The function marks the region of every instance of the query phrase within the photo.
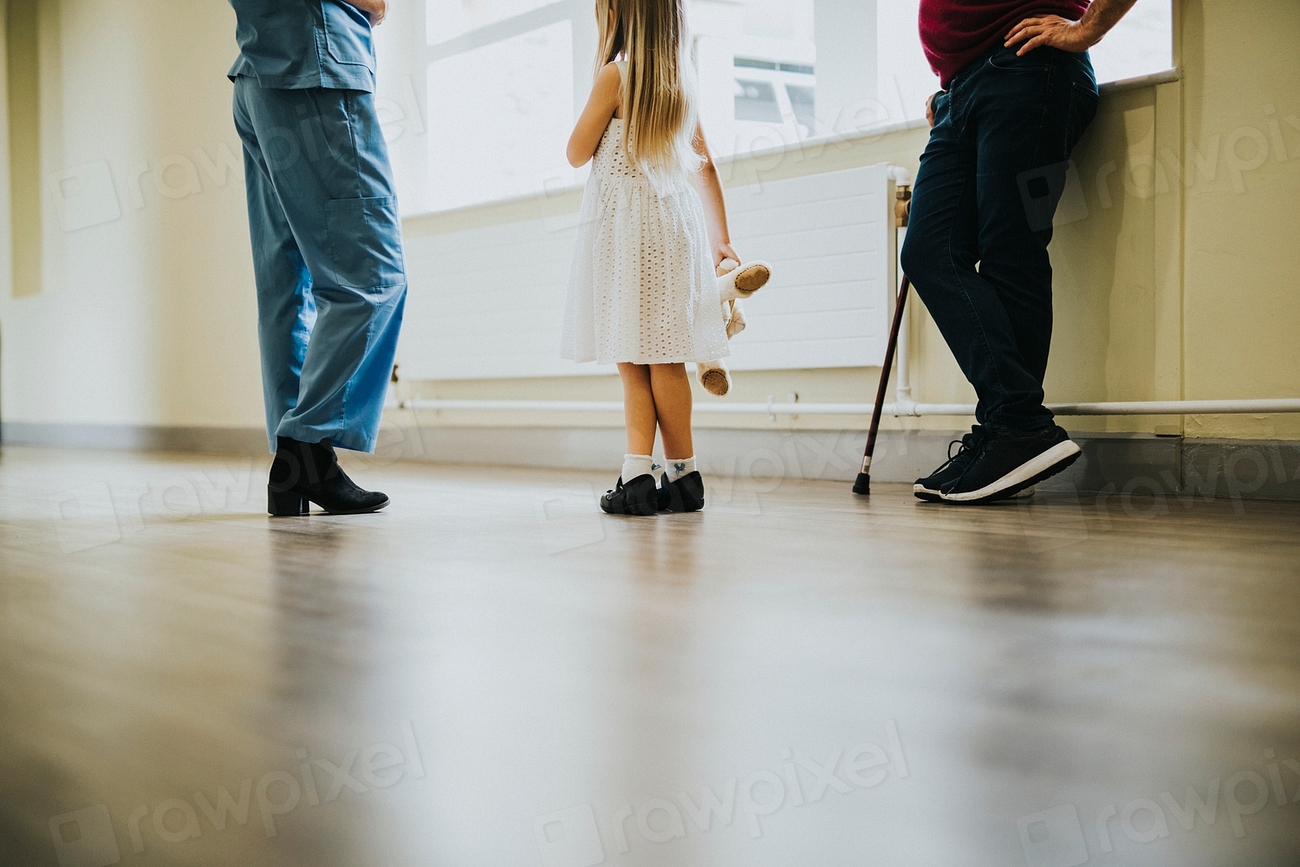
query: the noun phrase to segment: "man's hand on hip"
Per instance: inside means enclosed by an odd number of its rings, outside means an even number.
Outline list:
[[[387,13],[387,0],[346,0],[349,4],[366,14],[371,22],[372,26],[376,26],[382,23]]]
[[[1040,47],[1047,46],[1074,53],[1084,52],[1099,42],[1135,4],[1137,0],[1094,0],[1078,22],[1054,15],[1028,18],[1021,22],[1008,34],[1004,47],[1010,48],[1022,42],[1016,56],[1023,56]]]
[[[1019,23],[1010,33],[1005,42],[1005,47],[1013,47],[1019,43],[1024,43],[1017,52],[1017,56],[1023,56],[1039,47],[1048,46],[1075,53],[1087,51],[1097,40],[1081,21],[1077,22],[1058,16],[1050,15],[1026,19]]]

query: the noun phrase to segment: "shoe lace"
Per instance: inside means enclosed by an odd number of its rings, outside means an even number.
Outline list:
[[[948,449],[948,461],[935,472],[941,472],[961,460],[969,462],[974,460],[983,440],[974,433],[970,433],[958,440],[950,441]],[[957,452],[953,453],[953,446],[958,446]]]

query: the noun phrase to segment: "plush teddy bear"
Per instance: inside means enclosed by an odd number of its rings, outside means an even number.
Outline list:
[[[770,281],[771,269],[767,263],[759,261],[743,266],[731,259],[726,259],[717,267],[718,285],[727,337],[731,339],[745,329],[746,323],[740,301],[749,298]],[[723,360],[697,363],[697,378],[706,391],[716,396],[725,396],[731,390],[731,380],[729,372]]]

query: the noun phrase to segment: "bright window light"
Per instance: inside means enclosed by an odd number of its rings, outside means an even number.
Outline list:
[[[438,60],[428,67],[429,117],[440,119],[429,127],[431,202],[435,210],[445,210],[537,194],[545,190],[574,185],[580,177],[569,165],[564,151],[574,123],[573,44],[571,23],[564,21]]]
[[[848,135],[924,117],[924,101],[939,86],[923,55],[917,30],[918,0],[688,0],[693,42],[691,48],[700,81],[700,115],[711,145],[719,157],[738,156],[825,136]],[[569,132],[588,92],[595,45],[594,2],[586,0],[425,0],[426,58],[410,73],[428,80],[428,188],[411,197],[437,211],[550,192],[580,182],[586,173],[572,171],[563,156]],[[1101,83],[1164,71],[1172,65],[1172,0],[1142,0],[1091,54]]]
[[[1091,54],[1098,81],[1102,83],[1128,79],[1168,70],[1173,66],[1173,39],[1172,7],[1169,0],[1141,0],[1103,41],[1092,49]]]
[[[459,37],[467,33],[517,17],[552,4],[555,0],[425,0],[427,43],[434,45]]]

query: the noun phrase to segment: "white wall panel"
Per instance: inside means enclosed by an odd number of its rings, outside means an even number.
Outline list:
[[[884,353],[896,270],[893,189],[887,164],[731,189],[727,194],[733,242],[744,257],[772,262],[774,282],[745,304],[749,328],[732,343],[731,367],[743,370],[877,366]],[[560,333],[574,234],[572,220],[536,220],[408,239],[407,250],[411,287],[400,358],[407,379],[448,380],[573,376],[609,373],[610,367],[572,364],[559,358]]]

